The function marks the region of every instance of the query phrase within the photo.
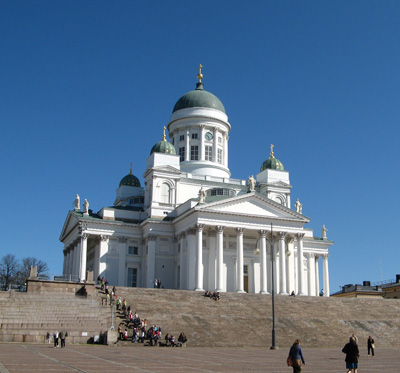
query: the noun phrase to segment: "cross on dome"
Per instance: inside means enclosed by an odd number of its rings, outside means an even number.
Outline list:
[[[201,73],[201,69],[204,67],[200,64],[199,63],[199,67],[198,71],[199,69],[199,74],[197,76],[198,80],[199,78],[199,83],[202,83],[203,74]]]
[[[275,145],[271,144],[270,148],[271,150],[270,155],[273,159],[274,158],[274,154],[273,150],[274,146]]]

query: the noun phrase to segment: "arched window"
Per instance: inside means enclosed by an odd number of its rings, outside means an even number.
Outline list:
[[[161,192],[160,190],[161,196],[161,203],[171,203],[171,190],[170,186],[166,183],[162,183],[161,188]]]

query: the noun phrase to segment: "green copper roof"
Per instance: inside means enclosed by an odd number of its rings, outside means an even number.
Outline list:
[[[130,174],[126,175],[120,182],[119,186],[123,186],[123,185],[127,186],[142,187],[138,178],[132,174],[132,170],[131,169]]]
[[[265,161],[264,161],[262,165],[260,170],[261,172],[265,170],[266,169],[272,169],[282,171],[284,171],[284,167],[282,163],[279,160],[272,156],[271,156]]]
[[[203,107],[215,109],[221,111],[226,114],[225,108],[220,100],[216,96],[209,92],[203,89],[203,83],[199,82],[196,85],[196,89],[187,93],[179,99],[176,103],[174,107],[173,112],[186,108]]]
[[[158,153],[163,153],[172,155],[176,155],[176,151],[174,145],[173,145],[169,142],[165,140],[162,140],[155,144],[151,150],[150,155],[155,152]]]

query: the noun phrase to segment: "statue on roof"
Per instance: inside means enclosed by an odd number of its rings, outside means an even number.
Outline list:
[[[83,205],[84,210],[84,214],[89,214],[89,203],[87,199],[85,199]]]
[[[256,181],[253,176],[252,174],[250,177],[249,175],[248,182],[248,191],[250,192],[254,192],[255,190]]]
[[[80,198],[78,194],[76,194],[76,197],[74,203],[74,210],[80,210]]]
[[[296,212],[302,214],[302,205],[299,200],[299,199],[298,197],[295,203]]]
[[[326,225],[323,225],[321,231],[322,239],[327,239],[327,233],[326,235],[327,229],[325,226]]]
[[[203,188],[202,186],[201,189],[199,191],[199,203],[205,203],[206,193],[204,189]]]

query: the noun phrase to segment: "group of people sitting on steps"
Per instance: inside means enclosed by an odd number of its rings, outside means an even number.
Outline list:
[[[187,341],[186,335],[182,332],[179,336],[177,343],[174,336],[167,334],[165,337],[165,344],[161,343],[162,333],[161,326],[153,325],[147,328],[147,319],[141,319],[136,311],[133,313],[130,305],[127,304],[126,299],[122,299],[116,295],[116,287],[114,286],[111,292],[108,289],[108,281],[107,281],[99,276],[97,279],[97,285],[101,285],[101,289],[106,295],[106,305],[109,301],[110,306],[115,301],[117,311],[121,314],[124,320],[118,325],[119,340],[130,340],[134,343],[145,343],[145,340],[148,340],[148,346],[155,346],[161,345],[168,346],[184,346]],[[129,331],[132,327],[132,337],[129,337]]]
[[[204,295],[205,297],[209,297],[215,300],[216,301],[220,299],[220,293],[216,291],[212,292],[210,291],[206,291]]]

